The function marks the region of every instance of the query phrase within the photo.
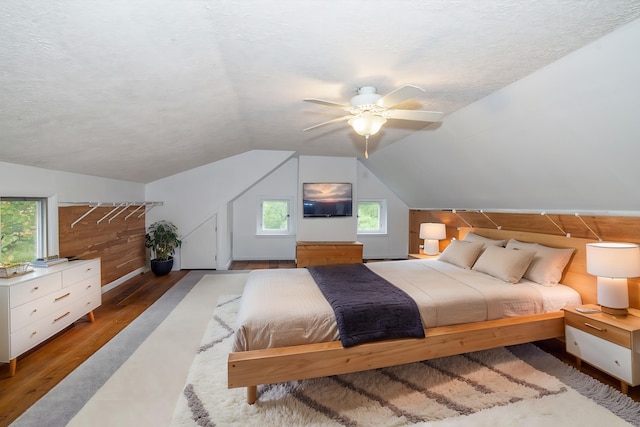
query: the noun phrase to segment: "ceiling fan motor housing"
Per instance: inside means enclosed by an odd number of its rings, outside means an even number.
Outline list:
[[[357,107],[365,105],[375,105],[376,103],[382,96],[378,94],[376,88],[372,86],[365,86],[358,88],[358,95],[351,98],[350,103],[351,107]]]

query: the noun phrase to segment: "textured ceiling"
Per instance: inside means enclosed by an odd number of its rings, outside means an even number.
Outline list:
[[[427,90],[423,97],[404,106],[451,113],[535,71],[640,16],[640,0],[557,0],[397,1],[343,0],[337,1],[111,0],[2,0],[0,8],[0,161],[145,183],[252,149],[292,150],[305,155],[362,156],[363,140],[343,122],[303,133],[302,129],[342,115],[340,111],[301,101],[308,96],[346,103],[361,85],[374,85],[382,95],[404,84],[415,84]],[[376,142],[375,150],[395,142],[425,126],[419,123],[390,120]]]

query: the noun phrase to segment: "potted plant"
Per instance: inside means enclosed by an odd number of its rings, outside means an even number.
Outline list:
[[[171,270],[173,266],[173,259],[172,255],[175,253],[175,249],[180,246],[182,242],[179,238],[176,225],[166,220],[161,220],[150,225],[145,236],[145,247],[150,248],[151,254],[151,269],[155,275],[160,276],[168,274]]]

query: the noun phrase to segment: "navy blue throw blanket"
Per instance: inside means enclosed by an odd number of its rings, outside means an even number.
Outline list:
[[[350,347],[361,343],[395,338],[424,337],[424,331],[417,305],[406,293],[372,271],[363,264],[312,266],[307,268],[327,300],[334,310],[340,335],[340,339],[344,347]]]

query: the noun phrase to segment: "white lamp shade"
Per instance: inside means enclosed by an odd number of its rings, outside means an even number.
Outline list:
[[[445,224],[439,223],[422,223],[420,226],[420,232],[419,236],[421,239],[436,240],[441,240],[446,238],[446,228]]]
[[[640,249],[637,244],[612,242],[603,242],[599,243],[591,243],[586,245],[587,273],[600,277],[615,278],[623,278],[636,277],[640,276]]]
[[[382,126],[387,120],[381,116],[373,115],[370,113],[363,113],[350,119],[348,122],[351,125],[355,132],[362,136],[368,136],[374,135],[379,132]]]

